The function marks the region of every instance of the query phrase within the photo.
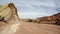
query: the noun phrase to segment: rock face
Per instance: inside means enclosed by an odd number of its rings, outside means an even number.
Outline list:
[[[42,23],[53,24],[60,24],[60,13],[56,13],[58,14],[55,14],[51,16],[49,16],[38,18],[36,20],[41,22]]]
[[[7,4],[1,5],[0,8],[0,34],[14,34],[18,28],[20,24],[19,18],[17,13],[17,9],[13,3],[9,3]]]
[[[11,4],[6,4],[1,6],[0,11],[0,20],[4,17],[5,22],[6,21],[10,19],[13,15],[17,15],[18,17],[17,12],[17,10],[13,3],[9,3]]]

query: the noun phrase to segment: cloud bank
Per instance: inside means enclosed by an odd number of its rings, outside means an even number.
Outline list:
[[[46,16],[52,15],[56,13],[60,12],[60,8],[57,7],[60,7],[59,1],[60,2],[59,0],[11,0],[13,1],[9,0],[8,1],[4,0],[5,1],[1,2],[2,0],[0,2],[0,4],[11,2],[13,2],[16,6],[18,10],[18,15],[19,13],[20,18],[34,18]]]

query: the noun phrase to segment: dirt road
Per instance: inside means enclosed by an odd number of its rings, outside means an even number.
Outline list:
[[[20,27],[15,34],[60,34],[60,26],[53,25],[43,24],[39,24],[33,23],[35,24],[31,23],[22,23],[20,26]]]

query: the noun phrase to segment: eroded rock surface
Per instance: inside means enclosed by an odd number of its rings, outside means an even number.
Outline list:
[[[7,4],[1,5],[0,8],[0,34],[14,34],[18,28],[20,24],[19,19],[17,18],[19,18],[17,13],[17,9],[13,3],[9,3]]]

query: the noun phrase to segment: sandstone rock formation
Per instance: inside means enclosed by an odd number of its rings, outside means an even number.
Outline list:
[[[0,5],[0,34],[14,34],[14,31],[15,33],[18,28],[20,24],[19,18],[17,13],[17,9],[13,3],[7,3],[9,4]]]
[[[6,21],[10,19],[13,15],[17,15],[17,10],[14,5],[15,4],[9,3],[11,4],[6,4],[2,6],[1,5],[0,11],[0,15],[2,19],[3,16],[5,21]]]

